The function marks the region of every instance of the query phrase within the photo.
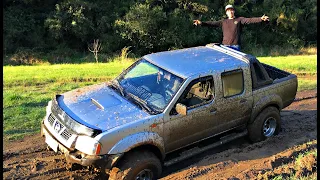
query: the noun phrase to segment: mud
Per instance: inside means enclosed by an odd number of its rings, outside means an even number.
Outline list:
[[[293,173],[297,178],[312,173],[316,173],[316,158],[312,153],[300,159],[299,167],[295,162],[300,153],[317,149],[317,126],[316,122],[317,110],[317,98],[316,90],[299,92],[295,101],[281,112],[282,123],[281,121],[282,130],[278,135],[261,142],[252,144],[245,138],[240,138],[221,147],[212,149],[175,165],[164,167],[161,179],[165,180],[174,179],[269,179],[278,175],[289,176]],[[75,165],[71,166],[67,164],[62,154],[57,154],[52,151],[46,149],[44,138],[37,134],[17,141],[5,141],[3,152],[3,179],[106,179],[105,174],[92,167],[83,167],[79,165]]]

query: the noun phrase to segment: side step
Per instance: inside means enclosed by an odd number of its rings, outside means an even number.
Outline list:
[[[185,152],[180,153],[180,156],[177,157],[169,160],[169,161],[164,162],[164,166],[169,166],[189,158],[195,155],[199,154],[212,148],[217,147],[224,144],[236,139],[244,136],[248,134],[247,130],[242,131],[244,132],[236,133],[228,134],[228,135],[221,137],[218,141],[206,146],[200,148],[198,147],[193,148]]]

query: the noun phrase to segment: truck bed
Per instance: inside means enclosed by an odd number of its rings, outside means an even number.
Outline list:
[[[261,87],[261,89],[254,90],[254,95],[256,99],[256,101],[262,97],[258,97],[260,96],[265,96],[263,95],[266,89],[268,89],[268,94],[276,94],[280,96],[282,100],[283,104],[283,109],[292,103],[295,97],[297,89],[298,84],[297,80],[297,76],[288,72],[284,71],[272,66],[262,63],[261,64],[265,69],[270,78],[274,81],[269,84],[267,84]]]
[[[275,67],[262,63],[261,63],[267,72],[270,78],[274,79],[272,80],[280,79],[284,78],[290,75],[291,74],[287,72],[279,69]]]

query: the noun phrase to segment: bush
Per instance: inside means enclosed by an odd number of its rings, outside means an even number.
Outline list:
[[[151,9],[149,5],[137,3],[139,4],[134,5],[124,17],[123,20],[116,20],[115,25],[118,29],[118,31],[122,38],[129,41],[134,50],[143,53],[150,52],[154,49],[158,49],[161,47],[163,40],[161,36],[163,29],[162,27],[166,25],[166,15],[159,6],[152,8]]]
[[[8,7],[4,12],[3,34],[4,36],[4,53],[13,53],[19,49],[23,48],[30,49],[41,47],[45,46],[42,37],[44,33],[44,29],[41,26],[37,21],[37,18],[33,12],[27,9],[22,6],[15,7]]]
[[[31,49],[21,49],[21,48],[17,50],[12,56],[8,57],[5,58],[4,65],[30,65],[39,64],[48,63],[48,61],[40,58],[44,55],[43,54],[38,52]]]
[[[233,3],[236,10],[236,16],[253,17],[259,17],[266,13],[270,18],[270,22],[244,26],[242,34],[242,49],[248,49],[252,46],[260,46],[265,48],[280,47],[287,47],[300,48],[317,44],[317,15],[316,0],[285,0],[281,1],[267,0],[258,1],[246,0],[237,1],[179,0],[168,0],[164,1],[154,0],[145,0],[141,1],[129,0],[88,1],[80,0],[50,0],[45,2],[32,0],[17,1],[13,0],[5,0],[3,9],[4,15],[4,45],[3,49],[5,55],[14,53],[21,49],[29,49],[40,52],[46,52],[57,51],[57,58],[53,62],[65,62],[60,56],[61,46],[66,49],[66,56],[69,51],[87,52],[87,47],[92,39],[101,39],[103,49],[100,53],[111,54],[116,53],[126,46],[131,46],[132,53],[143,54],[165,50],[204,45],[210,43],[222,41],[222,35],[221,28],[200,28],[192,25],[192,20],[198,19],[202,21],[213,20],[219,20],[226,17],[224,8],[226,4]]]

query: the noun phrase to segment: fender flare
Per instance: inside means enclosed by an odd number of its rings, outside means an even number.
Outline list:
[[[266,96],[260,99],[254,106],[252,110],[251,116],[250,119],[249,124],[253,122],[260,112],[268,106],[276,106],[279,111],[283,108],[283,104],[282,99],[279,95],[274,94],[272,95]]]
[[[163,138],[158,135],[157,133],[153,132],[138,132],[140,133],[133,134],[124,138],[119,141],[109,150],[108,154],[118,154],[130,151],[131,149],[144,145],[152,145],[156,147],[160,152],[163,159],[165,157],[165,153],[164,142]]]

